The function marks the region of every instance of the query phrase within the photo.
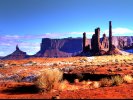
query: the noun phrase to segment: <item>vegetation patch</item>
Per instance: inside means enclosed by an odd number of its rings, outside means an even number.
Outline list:
[[[63,77],[63,73],[58,69],[45,69],[41,71],[41,75],[40,75],[35,83],[38,87],[45,90],[45,91],[49,91],[54,88],[58,88],[59,84],[59,81],[60,83]]]

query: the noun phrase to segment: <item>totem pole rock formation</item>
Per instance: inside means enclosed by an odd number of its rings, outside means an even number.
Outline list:
[[[112,23],[113,22],[109,21],[109,51],[111,51],[112,47]]]
[[[96,28],[95,30],[95,34],[93,34],[91,42],[91,47],[93,52],[99,52],[101,48],[100,39],[100,28]]]
[[[84,31],[83,36],[83,52],[87,51],[85,50],[86,44],[86,33]]]
[[[87,39],[85,31],[83,34],[83,52],[88,52],[90,49],[89,41]]]
[[[109,46],[108,42],[108,38],[107,38],[105,33],[104,32],[102,39],[101,40],[101,44],[103,49],[108,49],[108,44]]]

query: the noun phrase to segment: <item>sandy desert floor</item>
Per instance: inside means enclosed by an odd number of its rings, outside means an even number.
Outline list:
[[[6,60],[4,61],[0,60],[0,98],[3,99],[8,99],[12,98],[17,99],[34,99],[32,98],[41,99],[51,99],[54,97],[62,99],[85,99],[104,98],[102,99],[111,98],[119,98],[126,99],[133,98],[133,82],[129,83],[124,83],[118,86],[114,86],[104,87],[99,86],[94,88],[90,88],[90,84],[97,82],[99,82],[100,79],[104,77],[110,77],[114,75],[122,75],[120,76],[129,75],[133,76],[133,55],[124,55],[126,56],[120,55],[108,56],[86,57],[80,57],[60,58],[33,58],[21,60]],[[48,68],[57,68],[61,70],[65,69],[64,70],[64,76],[68,82],[69,83],[65,84],[64,88],[60,90],[56,89],[52,89],[51,91],[42,93],[38,91],[34,83],[35,82],[25,81],[22,79],[28,79],[28,76],[39,76],[41,71]],[[87,80],[84,80],[84,79],[79,82],[69,82],[75,79],[74,75],[84,75]]]

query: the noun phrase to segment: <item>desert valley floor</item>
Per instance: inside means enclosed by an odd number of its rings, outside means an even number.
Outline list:
[[[129,55],[119,55],[105,56],[85,57],[81,57],[59,58],[32,58],[21,60],[0,60],[0,98],[3,99],[12,99],[10,98],[17,99],[50,99],[54,98],[61,99],[89,99],[100,98],[104,99],[109,98],[119,98],[126,99],[133,98],[133,78],[131,78],[133,75],[133,55],[131,54]],[[44,92],[46,91],[40,92],[38,89],[35,84],[35,80],[41,73],[44,69],[58,69],[62,71],[63,73],[63,77],[62,81],[57,87],[52,89],[50,91]],[[128,76],[132,76],[125,79],[124,80],[121,84],[115,85],[104,84],[102,83],[102,79],[112,79],[110,78],[114,76],[122,76],[120,77]]]

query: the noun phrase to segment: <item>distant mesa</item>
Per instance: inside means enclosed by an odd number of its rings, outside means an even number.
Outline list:
[[[56,57],[54,58],[59,57],[70,57],[76,53],[82,51],[82,38],[71,38],[57,39],[43,38],[42,40],[40,51],[35,54],[34,56],[37,57]]]

